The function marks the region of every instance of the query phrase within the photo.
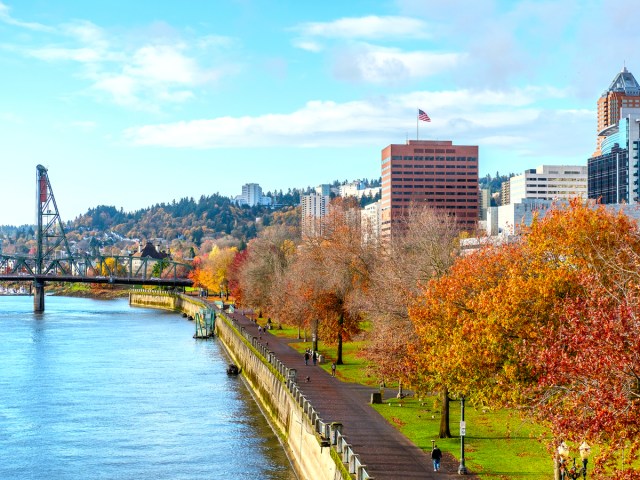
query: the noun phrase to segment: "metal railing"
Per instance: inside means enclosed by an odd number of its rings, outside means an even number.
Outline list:
[[[327,446],[334,450],[340,457],[349,474],[353,475],[356,480],[374,480],[374,477],[370,476],[366,469],[366,465],[362,464],[359,457],[348,442],[346,436],[342,434],[342,424],[335,422],[327,422],[322,419],[317,411],[299,388],[295,369],[290,369],[283,364],[270,349],[255,336],[237,323],[235,319],[226,315],[221,315],[232,323],[235,328],[260,354],[266,363],[270,364],[281,376],[292,396],[321,439],[321,446]]]

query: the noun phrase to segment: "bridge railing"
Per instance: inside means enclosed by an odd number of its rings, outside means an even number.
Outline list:
[[[73,257],[65,257],[46,259],[41,269],[41,275],[56,276],[66,275],[88,277],[111,277],[146,280],[151,278],[172,279],[185,279],[193,268],[190,264],[177,262],[166,259],[159,259],[148,257],[90,255],[80,255]],[[16,275],[35,276],[38,271],[36,258],[28,256],[23,257],[19,256],[0,255],[0,275]]]
[[[374,477],[370,476],[366,469],[366,465],[362,464],[359,457],[348,442],[347,437],[342,434],[342,424],[337,422],[328,422],[323,420],[318,412],[304,395],[297,383],[297,370],[289,368],[257,337],[243,327],[232,317],[224,315],[244,337],[282,377],[289,391],[316,432],[320,437],[322,446],[330,447],[338,454],[350,474],[354,476],[356,480],[374,480]]]

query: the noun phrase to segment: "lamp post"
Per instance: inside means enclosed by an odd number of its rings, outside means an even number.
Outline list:
[[[587,475],[587,470],[588,458],[591,452],[591,447],[584,441],[578,448],[580,456],[582,460],[582,467],[578,467],[576,464],[576,458],[573,456],[573,462],[570,467],[568,463],[570,458],[570,449],[564,441],[558,446],[557,450],[559,458],[559,471],[561,480],[576,480],[580,478],[586,479]]]
[[[461,443],[460,464],[458,468],[458,475],[467,475],[467,470],[465,465],[464,450],[464,440],[466,433],[466,426],[464,412],[465,414],[465,405],[464,407],[465,398],[463,395],[461,398],[461,410],[460,433]]]

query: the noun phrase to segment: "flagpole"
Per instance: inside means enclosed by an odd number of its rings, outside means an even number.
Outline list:
[[[419,114],[417,114],[416,117],[416,141],[419,141]]]

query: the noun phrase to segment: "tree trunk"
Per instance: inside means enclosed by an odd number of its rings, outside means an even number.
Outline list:
[[[441,393],[441,401],[442,405],[441,410],[440,425],[439,434],[439,438],[453,438],[450,431],[449,420],[450,406],[449,404],[448,389],[444,386]]]
[[[339,365],[343,365],[342,352],[343,348],[342,330],[342,326],[344,322],[344,318],[342,314],[341,314],[339,318],[338,325],[339,325],[338,332],[338,336],[337,341],[338,339],[337,350],[337,357],[336,364]]]

